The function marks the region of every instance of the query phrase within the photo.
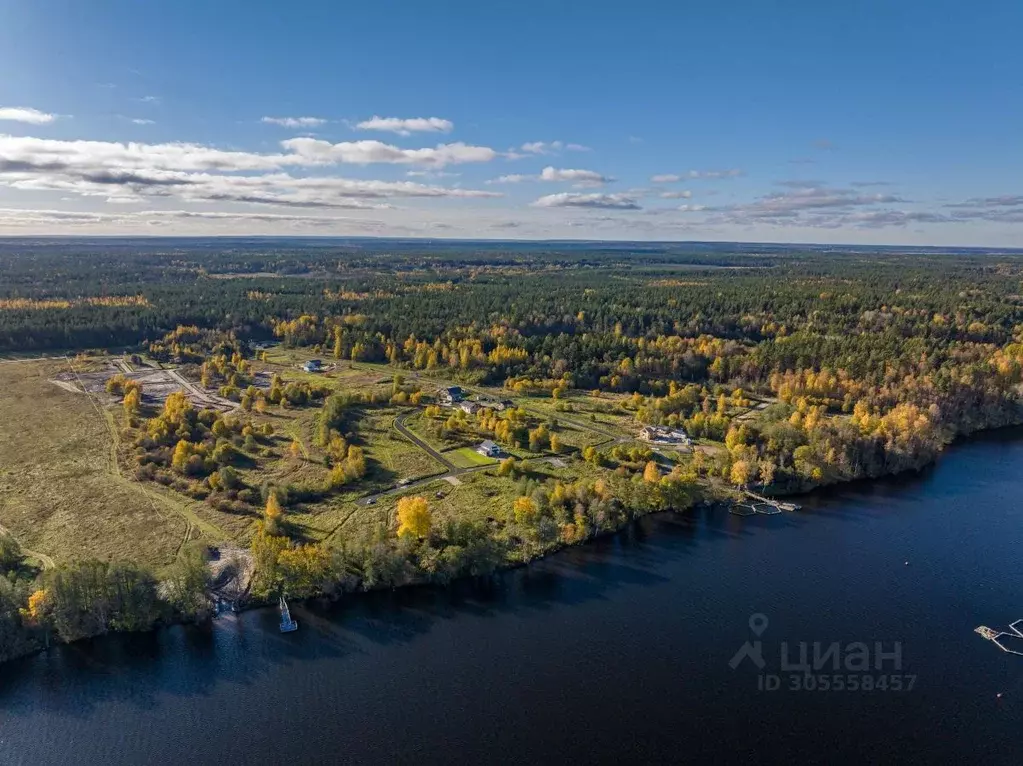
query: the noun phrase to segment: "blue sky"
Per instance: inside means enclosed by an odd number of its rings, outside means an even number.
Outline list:
[[[0,233],[295,234],[521,238],[689,239],[1022,246],[1023,235],[1023,4],[1006,0],[972,3],[941,0],[662,2],[312,2],[0,0]]]

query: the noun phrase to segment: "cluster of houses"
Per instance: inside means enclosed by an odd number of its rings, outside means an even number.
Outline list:
[[[498,411],[503,411],[515,406],[511,400],[498,400],[483,396],[476,397],[476,401],[466,400],[466,393],[461,387],[453,386],[440,388],[436,393],[436,400],[440,405],[459,409],[470,415],[474,415],[484,408],[489,408]],[[495,458],[503,456],[504,452],[500,445],[491,440],[484,440],[475,448],[476,452],[486,457]]]
[[[495,400],[481,395],[476,397],[476,401],[470,401],[465,398],[465,392],[460,386],[439,388],[436,395],[437,402],[443,406],[453,407],[459,409],[468,414],[473,415],[486,407],[498,411],[503,411],[515,406],[511,400]]]
[[[688,434],[682,428],[672,428],[652,425],[650,426],[645,426],[640,430],[639,439],[656,444],[671,445],[687,447],[691,446],[691,440]]]

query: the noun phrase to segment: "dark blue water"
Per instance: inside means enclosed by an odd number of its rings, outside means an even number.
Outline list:
[[[0,762],[5,764],[236,763],[626,763],[683,762],[750,763],[1023,762],[1023,658],[1004,654],[972,632],[979,623],[998,627],[1023,616],[1023,441],[1020,433],[1004,433],[960,445],[922,476],[843,488],[808,499],[802,513],[742,518],[717,511],[649,518],[627,532],[494,579],[490,584],[378,594],[330,608],[295,607],[299,633],[280,636],[274,612],[252,612],[203,628],[174,628],[147,635],[107,637],[0,667]],[[780,643],[901,643],[901,667],[856,676],[901,677],[904,689],[796,690],[759,691],[761,672],[748,660],[733,671],[728,662],[752,635],[748,619],[760,612],[769,622],[760,638],[767,672],[777,671]]]

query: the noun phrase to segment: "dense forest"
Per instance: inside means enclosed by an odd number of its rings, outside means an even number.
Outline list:
[[[684,422],[695,433],[723,439],[728,423],[714,420],[698,387],[727,387],[772,396],[780,402],[755,423],[732,429],[728,444],[735,460],[751,467],[770,460],[772,477],[814,483],[877,475],[930,461],[943,444],[963,432],[1020,422],[1019,385],[1023,360],[1023,253],[1000,253],[794,248],[765,246],[436,243],[360,240],[256,241],[7,240],[0,244],[0,351],[25,352],[129,347],[175,354],[174,328],[224,332],[241,344],[272,339],[344,359],[389,363],[398,368],[444,371],[462,380],[544,395],[574,389],[637,394],[636,417],[646,423]]]
[[[643,512],[688,506],[704,487],[757,487],[763,491],[792,491],[923,467],[958,435],[1023,422],[1023,253],[761,246],[442,243],[399,241],[67,241],[0,241],[0,352],[40,354],[122,349],[193,367],[200,382],[252,414],[270,407],[318,407],[317,448],[322,451],[327,478],[316,486],[244,487],[234,466],[249,456],[275,455],[273,430],[242,419],[192,409],[182,394],[145,418],[131,385],[114,378],[107,389],[122,396],[137,453],[136,474],[241,513],[262,509],[252,542],[257,592],[305,595],[483,573],[620,526]],[[352,409],[389,405],[419,407],[424,392],[401,381],[407,371],[555,402],[556,412],[573,411],[560,400],[587,395],[614,414],[637,424],[677,427],[709,444],[664,476],[648,450],[623,446],[580,449],[579,459],[608,472],[596,480],[536,482],[513,458],[502,462],[500,472],[521,484],[506,534],[470,522],[432,524],[426,497],[404,497],[397,506],[398,529],[329,547],[288,534],[288,502],[347,491],[367,473],[362,448],[348,443]],[[76,563],[32,577],[11,541],[0,565],[0,641],[12,654],[52,633],[64,639],[204,613],[202,567],[187,555],[163,589],[144,571],[115,564]],[[267,340],[336,360],[387,364],[396,375],[393,390],[357,395],[275,377],[266,391],[254,387],[251,366]],[[425,426],[441,440],[461,431],[535,454],[562,454],[560,436],[516,407],[464,416],[423,401]],[[753,417],[736,417],[752,398],[761,404]],[[98,604],[103,626],[88,623]]]

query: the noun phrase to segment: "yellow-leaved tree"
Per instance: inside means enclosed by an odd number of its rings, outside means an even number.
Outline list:
[[[129,416],[135,415],[139,413],[141,404],[141,395],[138,387],[132,387],[125,395],[123,402],[123,406],[126,413]]]
[[[745,460],[738,460],[731,466],[730,477],[731,483],[737,486],[743,487],[747,485],[753,477],[754,473],[754,466],[749,462]]]
[[[397,533],[398,537],[412,536],[418,538],[424,538],[429,534],[431,526],[431,515],[427,499],[421,496],[412,496],[399,499],[397,506],[397,512],[399,523]]]
[[[516,497],[513,503],[513,511],[516,522],[522,524],[527,524],[534,521],[538,513],[538,508],[535,502],[531,497],[525,496]]]
[[[643,474],[644,481],[649,482],[656,482],[660,480],[661,476],[660,471],[656,463],[652,460],[646,463]]]
[[[264,513],[265,525],[267,533],[271,535],[275,535],[279,534],[281,525],[284,517],[284,511],[275,492],[270,492],[267,501]]]

